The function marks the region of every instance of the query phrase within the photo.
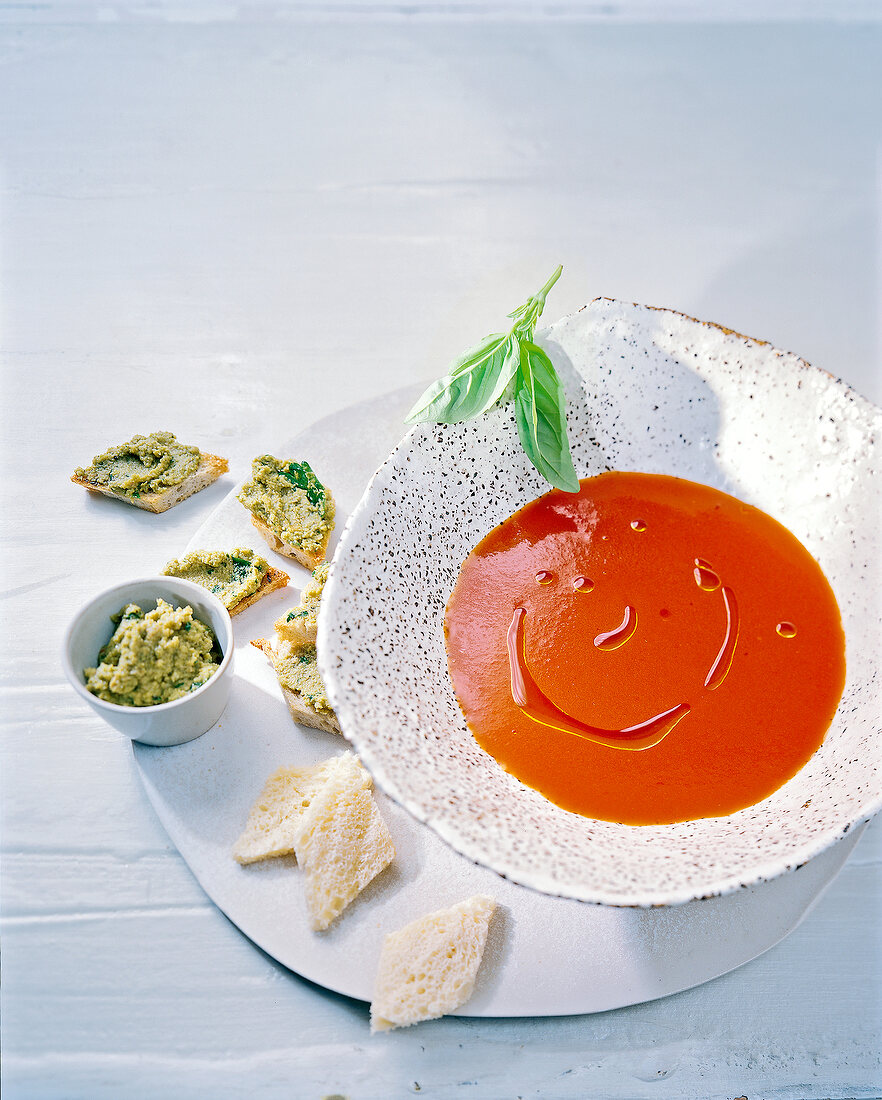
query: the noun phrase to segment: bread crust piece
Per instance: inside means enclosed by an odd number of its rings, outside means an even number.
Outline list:
[[[379,1032],[436,1018],[456,1010],[471,997],[482,959],[490,922],[496,907],[496,901],[487,895],[475,895],[460,903],[428,914],[385,936],[378,965],[374,996],[371,1006],[371,1032]]]
[[[260,584],[256,591],[245,597],[229,608],[230,615],[235,616],[273,591],[286,586],[290,578],[287,573],[269,566],[265,572]]]
[[[330,563],[324,562],[313,571],[313,577],[302,590],[300,603],[276,621],[274,627],[277,639],[292,646],[315,645],[317,638],[318,617],[322,592],[330,570]]]
[[[244,830],[234,845],[233,856],[242,865],[294,853],[299,823],[315,795],[324,783],[335,758],[310,767],[282,767],[272,774],[266,781],[259,797],[252,807]]]
[[[318,551],[314,554],[310,554],[297,546],[283,542],[276,533],[251,512],[251,521],[272,550],[284,556],[291,558],[312,571],[325,560],[326,554],[332,531],[328,530]]]
[[[249,814],[245,828],[233,847],[233,857],[242,865],[293,853],[305,877],[304,888],[311,929],[318,932],[326,930],[373,879],[393,861],[395,854],[393,840],[373,798],[371,777],[352,752],[347,751],[308,767],[281,767],[269,777]]]
[[[108,496],[141,509],[160,514],[211,484],[229,469],[228,460],[219,456],[200,452],[200,464],[196,471],[179,484],[159,492],[145,493],[137,498],[72,475],[71,481],[92,492]]]
[[[294,824],[294,848],[298,864],[305,871],[305,893],[312,931],[324,931],[380,872],[393,862],[395,851],[391,836],[372,796],[370,776],[353,753],[346,752],[325,762],[324,780],[312,796],[307,807]]]
[[[322,712],[318,711],[300,694],[291,690],[280,682],[280,687],[287,706],[292,717],[297,723],[328,732],[342,733],[338,719],[333,711]],[[251,644],[262,651],[275,670],[276,666],[276,655],[270,639],[253,639]]]

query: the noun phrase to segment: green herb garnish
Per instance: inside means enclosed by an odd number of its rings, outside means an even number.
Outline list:
[[[308,463],[304,461],[303,463],[291,462],[279,472],[296,487],[304,490],[310,503],[318,505],[324,501],[325,493],[324,488],[315,475]]]
[[[557,488],[572,492],[579,491],[579,481],[573,465],[566,428],[565,398],[561,384],[549,357],[533,340],[535,326],[544,308],[546,296],[563,271],[560,265],[542,288],[509,316],[514,322],[508,332],[491,334],[465,353],[450,366],[446,375],[431,385],[407,414],[407,422],[458,423],[481,415],[500,402],[514,401],[518,433],[525,453],[542,477]]]

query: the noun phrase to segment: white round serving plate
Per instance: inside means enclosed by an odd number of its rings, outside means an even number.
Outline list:
[[[847,644],[847,675],[841,703],[822,745],[799,772],[767,799],[728,816],[639,828],[568,813],[516,779],[480,748],[466,725],[448,675],[443,629],[445,607],[466,556],[494,526],[549,489],[522,452],[511,404],[460,425],[419,424],[401,441],[374,478],[345,530],[323,598],[318,647],[320,668],[342,727],[379,787],[468,857],[519,883],[552,894],[609,905],[670,905],[731,892],[790,871],[822,851],[882,807],[882,725],[878,684],[882,637],[878,579],[882,554],[882,471],[879,458],[882,413],[846,386],[794,356],[726,329],[669,311],[600,298],[540,334],[566,389],[568,429],[576,471],[581,479],[613,469],[671,475],[710,485],[764,511],[789,528],[821,565],[839,601]]]
[[[369,1001],[383,936],[418,916],[480,892],[499,901],[474,994],[457,1015],[484,1017],[561,1015],[603,1011],[671,994],[728,972],[772,947],[798,924],[842,866],[860,836],[860,828],[793,873],[725,896],[661,909],[615,908],[554,897],[514,884],[457,853],[434,832],[378,789],[375,797],[396,845],[396,860],[349,907],[325,934],[309,929],[300,874],[293,859],[272,860],[244,867],[234,861],[230,851],[266,778],[282,764],[310,764],[348,748],[344,738],[293,724],[271,668],[250,640],[270,633],[274,619],[296,602],[307,572],[264,549],[233,491],[193,538],[189,549],[250,545],[291,575],[291,584],[234,618],[236,673],[228,707],[217,725],[190,744],[160,750],[134,744],[134,758],[152,805],[171,839],[210,898],[246,936],[284,966],[329,990]],[[308,460],[333,490],[338,507],[338,535],[380,462],[401,439],[403,417],[421,389],[417,387],[342,411],[277,447],[278,454]]]

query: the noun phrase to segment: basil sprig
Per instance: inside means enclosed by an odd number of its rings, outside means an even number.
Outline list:
[[[456,360],[445,375],[427,389],[407,415],[407,422],[457,423],[480,416],[498,403],[513,401],[519,437],[525,453],[542,477],[555,487],[577,493],[579,486],[570,451],[566,428],[565,400],[563,389],[549,357],[533,340],[535,326],[544,309],[546,296],[563,271],[560,265],[539,292],[508,316],[514,321],[508,332],[490,334]]]

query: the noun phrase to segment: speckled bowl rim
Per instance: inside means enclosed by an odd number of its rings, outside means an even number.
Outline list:
[[[360,715],[352,705],[345,684],[329,658],[333,640],[332,615],[327,612],[319,620],[318,658],[319,668],[343,732],[383,792],[425,824],[460,854],[512,881],[545,894],[616,907],[649,908],[676,905],[721,896],[759,885],[797,869],[847,835],[852,829],[871,820],[882,808],[882,787],[854,811],[805,842],[764,862],[758,861],[741,873],[706,882],[699,890],[695,886],[648,893],[633,892],[625,896],[583,884],[565,883],[553,875],[525,873],[522,867],[487,853],[482,845],[468,842],[454,823],[435,816],[387,773],[382,756],[360,737]],[[421,424],[410,429],[374,474],[343,529],[323,595],[323,609],[331,609],[344,594],[334,567],[348,553],[368,524],[400,458],[407,453],[415,437],[438,426]],[[796,369],[813,373],[871,417],[881,411],[842,380],[788,352],[773,348],[768,342],[743,335],[715,322],[703,321],[671,309],[626,303],[637,308],[670,315],[771,350],[775,355],[788,358]],[[598,298],[540,335],[538,339],[597,303],[609,303],[615,300]],[[693,822],[680,822],[662,829],[683,829]],[[727,820],[723,817],[698,819],[702,821]]]

